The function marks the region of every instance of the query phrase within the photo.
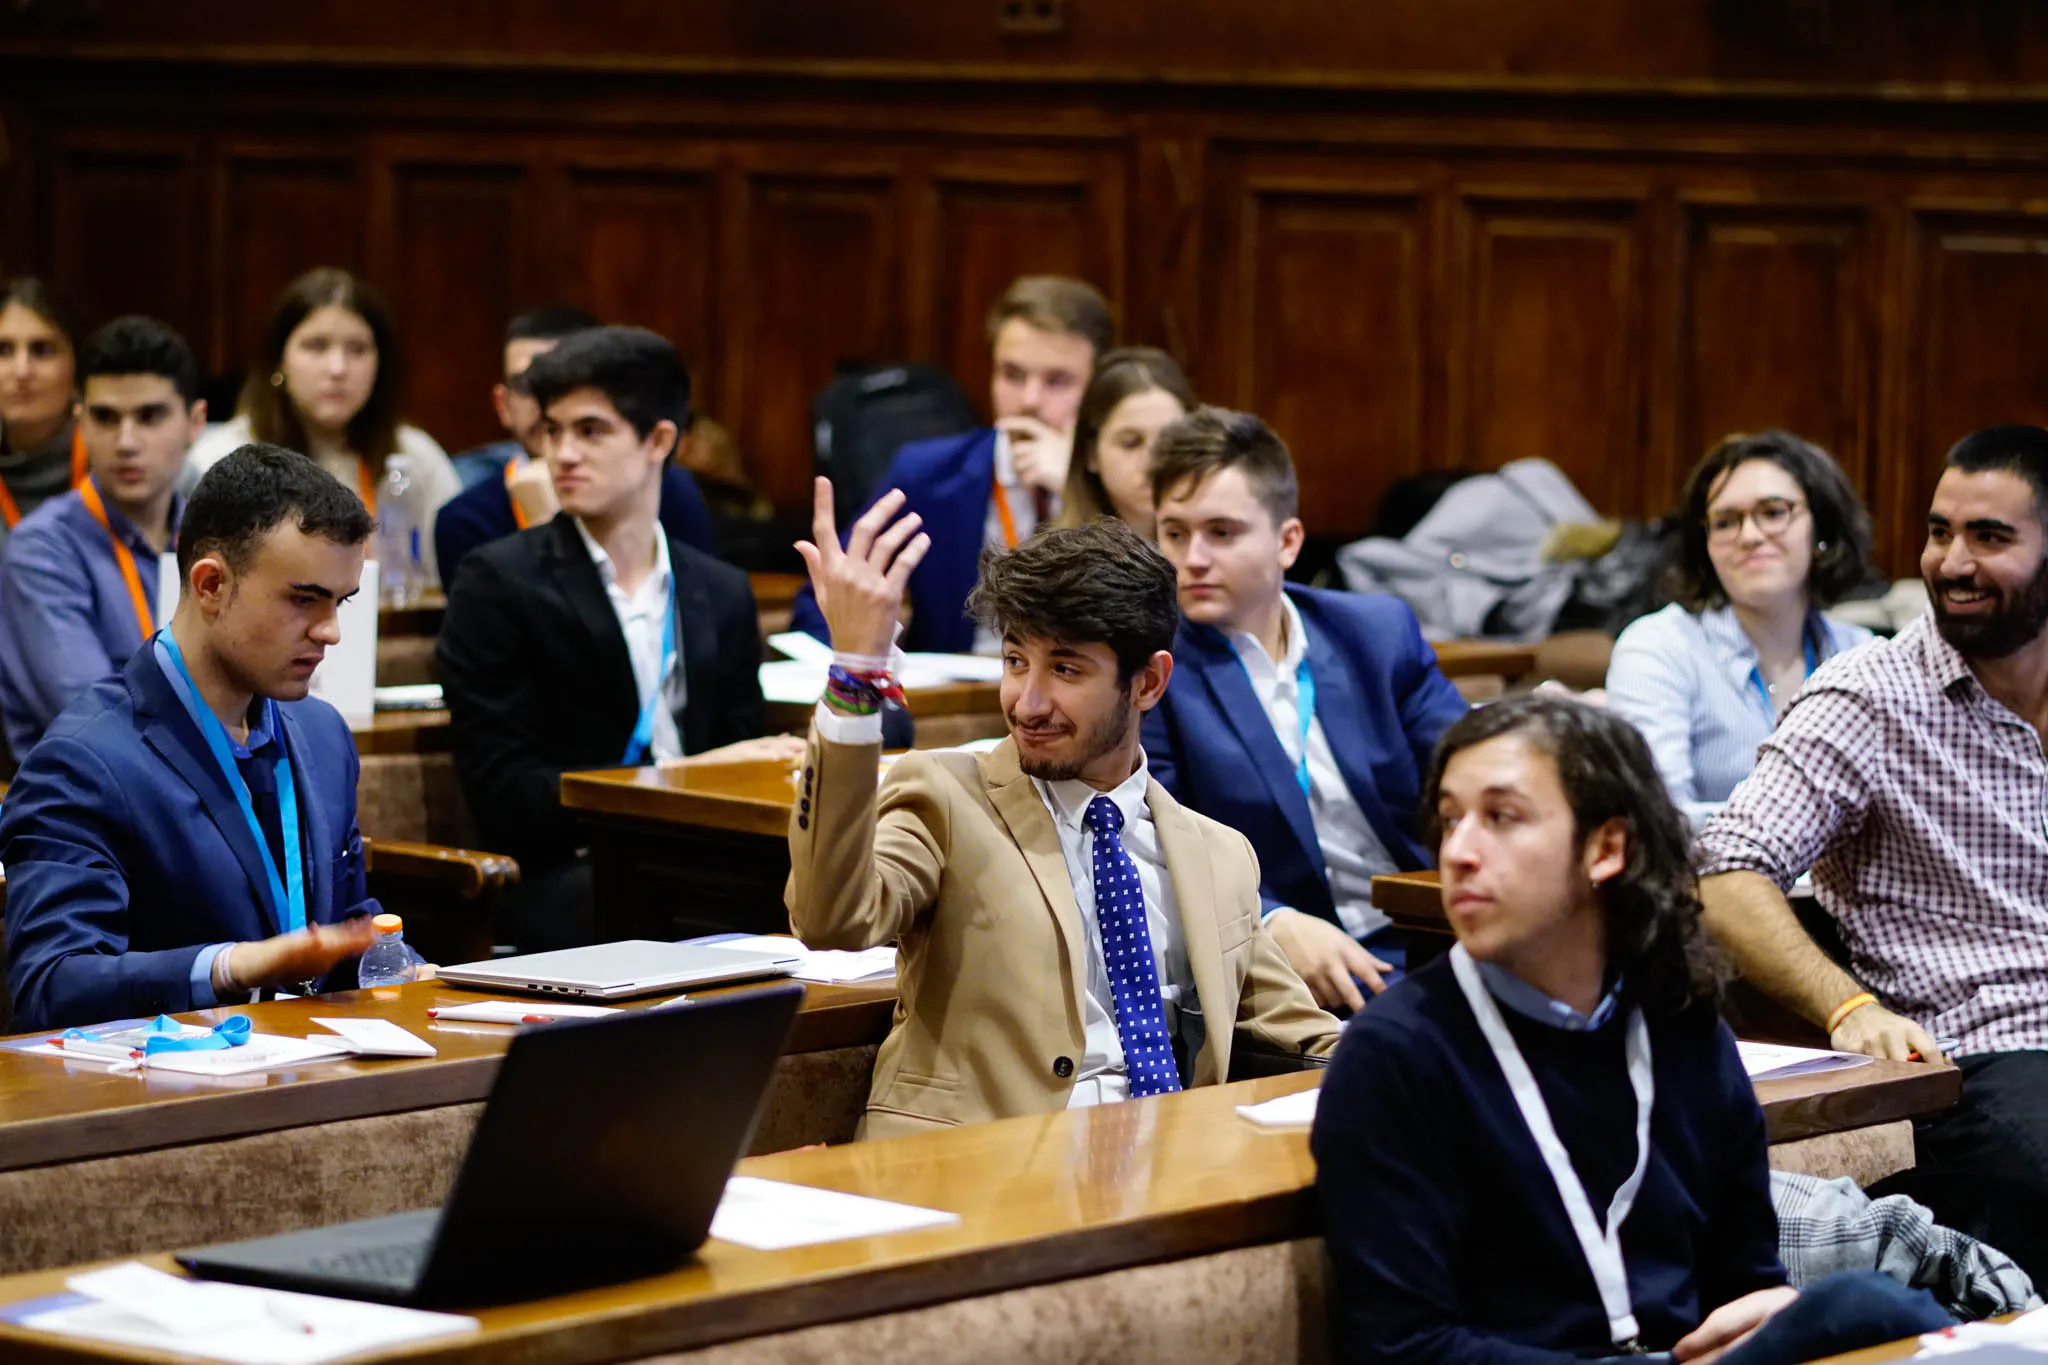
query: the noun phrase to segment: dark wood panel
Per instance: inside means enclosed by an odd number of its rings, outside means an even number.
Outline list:
[[[1681,272],[1685,306],[1680,321],[1680,469],[1728,433],[1781,426],[1829,448],[1863,489],[1871,487],[1867,459],[1871,354],[1866,215],[1855,209],[1836,212],[1777,207],[1688,205]]]
[[[1289,443],[1298,463],[1304,519],[1312,534],[1357,535],[1368,530],[1387,486],[1424,466],[1426,323],[1424,305],[1431,265],[1425,204],[1413,186],[1335,185],[1251,176],[1227,190],[1228,228],[1219,246],[1220,290],[1209,329],[1211,370],[1220,387],[1207,397],[1258,412]]]
[[[1641,309],[1645,291],[1640,203],[1634,198],[1559,199],[1536,193],[1490,192],[1463,196],[1458,206],[1453,345],[1449,358],[1451,462],[1486,468],[1534,455],[1557,464],[1602,511],[1634,515],[1661,510],[1662,491],[1646,488],[1640,379]]]
[[[76,294],[89,326],[121,313],[140,312],[160,317],[193,337],[206,335],[200,323],[210,311],[199,290],[200,190],[195,146],[189,139],[153,137],[141,132],[61,146],[56,156],[50,220],[52,273]]]
[[[529,289],[525,216],[531,210],[524,167],[513,164],[468,164],[438,160],[400,163],[392,173],[393,224],[384,275],[407,357],[405,406],[451,454],[500,435],[488,393],[502,375],[502,333],[509,314],[524,305]]]
[[[796,507],[808,501],[812,466],[810,399],[844,360],[896,357],[903,343],[898,292],[899,217],[895,183],[889,178],[763,173],[749,179],[741,206],[736,297],[729,300],[741,323],[727,333],[735,343],[725,361],[739,376],[735,429],[742,446],[755,458],[754,477],[764,493],[781,506]]]
[[[210,369],[241,371],[258,351],[264,329],[279,293],[297,276],[320,265],[359,271],[363,268],[366,209],[354,160],[331,153],[247,151],[229,152],[220,165],[216,203],[220,290],[212,316],[211,336],[191,339],[209,348]]]
[[[573,282],[566,296],[607,322],[648,327],[673,341],[689,364],[700,406],[716,389],[718,354],[713,282],[720,266],[715,252],[716,190],[708,170],[655,171],[578,168],[569,176],[571,258],[562,274]]]

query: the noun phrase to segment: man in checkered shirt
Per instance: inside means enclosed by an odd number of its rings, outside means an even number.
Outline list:
[[[1954,1057],[1964,1076],[1962,1105],[1918,1124],[1916,1181],[1944,1221],[2001,1246],[2038,1277],[2048,1256],[2048,1107],[2048,763],[2041,740],[2048,723],[2048,430],[2013,425],[1976,432],[1951,450],[1932,502],[1921,563],[1933,610],[1897,635],[1832,659],[1815,673],[1760,750],[1756,768],[1701,836],[1701,891],[1709,926],[1751,981],[1829,1031],[1833,1047],[1897,1059]],[[1783,891],[1810,866],[1821,905],[1841,929],[1851,970],[1836,964],[1802,930]]]

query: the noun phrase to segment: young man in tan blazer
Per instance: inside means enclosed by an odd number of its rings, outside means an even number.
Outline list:
[[[1297,1056],[1327,1056],[1341,1026],[1319,1007],[1260,923],[1259,868],[1244,836],[1185,809],[1147,776],[1138,723],[1166,691],[1179,616],[1174,568],[1121,522],[1045,532],[1009,553],[988,552],[970,607],[1004,640],[1003,709],[1012,734],[990,754],[919,751],[898,758],[881,782],[878,698],[907,580],[929,543],[897,492],[878,500],[839,548],[828,482],[818,480],[813,542],[799,543],[837,649],[833,684],[815,716],[790,834],[792,873],[786,896],[796,934],[816,949],[899,944],[897,1017],[879,1055],[861,1136],[874,1137],[1160,1093],[1227,1080],[1234,1044]]]

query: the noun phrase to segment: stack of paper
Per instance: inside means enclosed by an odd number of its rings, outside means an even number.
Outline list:
[[[1871,1063],[1875,1059],[1866,1055],[1740,1040],[1737,1046],[1747,1074],[1752,1081],[1780,1080],[1852,1068]]]
[[[894,976],[896,968],[896,948],[887,945],[860,951],[809,950],[791,936],[759,935],[719,941],[719,946],[743,949],[764,950],[800,958],[800,964],[792,974],[795,979],[822,984],[843,984],[884,979]]]
[[[349,1355],[479,1330],[476,1318],[390,1307],[311,1295],[183,1279],[134,1262],[71,1277],[66,1283],[71,1293],[11,1306],[0,1316],[26,1329],[244,1365],[311,1365]]]
[[[1263,1128],[1283,1128],[1306,1127],[1312,1125],[1316,1112],[1319,1089],[1309,1089],[1257,1104],[1235,1106],[1236,1112],[1242,1117]]]
[[[958,1223],[956,1214],[827,1190],[734,1175],[729,1180],[709,1230],[713,1238],[758,1250],[776,1250],[846,1239],[886,1235]]]

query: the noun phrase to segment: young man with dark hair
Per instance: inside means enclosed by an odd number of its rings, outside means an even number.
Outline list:
[[[1905,1188],[1947,1223],[2002,1248],[2039,1281],[2048,1271],[2048,793],[2048,430],[2005,425],[1974,433],[1953,447],[1933,497],[1921,567],[1933,610],[1895,635],[1825,661],[1812,675],[1760,749],[1756,766],[1701,834],[1701,892],[1709,927],[1752,982],[1828,1032],[1832,1047],[1897,1059],[1953,1057],[1962,1073],[1962,1105],[1916,1124],[1916,1165]],[[1810,867],[1820,907],[1840,930],[1848,961],[1841,966],[1803,929],[1784,893]]]
[[[836,643],[831,685],[815,714],[790,834],[792,873],[786,895],[795,932],[817,949],[899,945],[899,1018],[879,1054],[861,1134],[872,1137],[1157,1094],[1228,1079],[1234,1048],[1326,1056],[1338,1033],[1260,925],[1256,862],[1243,837],[1183,808],[1148,774],[1138,724],[1169,686],[1177,611],[1172,567],[1121,521],[1044,532],[1013,551],[989,550],[971,608],[1004,642],[1001,702],[1011,735],[988,755],[916,750],[899,758],[878,785],[881,696],[893,687],[885,668],[907,584],[931,543],[900,491],[887,494],[857,520],[841,550],[828,480],[817,481],[813,541],[799,544]]]
[[[557,305],[533,309],[514,318],[506,331],[502,381],[492,388],[493,403],[508,438],[458,455],[453,463],[463,478],[464,491],[439,509],[433,530],[437,563],[442,584],[453,584],[462,559],[474,549],[551,519],[560,508],[545,455],[544,418],[524,379],[531,362],[568,336],[600,326],[596,319],[581,309]],[[663,470],[660,518],[670,535],[706,553],[717,553],[711,519],[693,476],[673,460]]]
[[[1095,361],[1115,344],[1109,305],[1095,289],[1079,280],[1034,275],[1016,280],[989,311],[988,333],[993,352],[992,427],[906,445],[897,453],[869,505],[893,490],[902,491],[909,509],[923,516],[932,549],[909,580],[907,598],[912,614],[901,643],[906,650],[996,653],[1001,643],[971,618],[966,606],[984,548],[1013,548],[1055,517],[1071,454],[1076,416]],[[808,586],[797,596],[792,625],[827,640],[828,621]]]
[[[1432,861],[1416,825],[1417,801],[1435,742],[1468,706],[1440,672],[1410,607],[1391,596],[1318,591],[1284,582],[1304,540],[1293,464],[1284,443],[1255,416],[1206,406],[1163,429],[1156,443],[1152,477],[1160,547],[1176,568],[1184,624],[1175,641],[1176,676],[1146,724],[1145,747],[1159,781],[1194,809],[1247,835],[1258,857],[1266,923],[1324,1007],[1357,1010],[1406,957],[1394,931],[1369,898],[1373,875],[1425,867]]]
[[[801,751],[792,736],[761,740],[765,711],[757,677],[762,647],[753,595],[746,576],[668,534],[656,519],[663,474],[689,410],[690,376],[672,345],[644,328],[604,327],[575,334],[532,361],[526,380],[543,413],[547,457],[562,507],[555,518],[473,552],[452,584],[436,656],[452,720],[455,764],[486,847],[519,857],[523,876],[500,925],[501,936],[529,951],[587,943],[593,930],[592,883],[580,825],[559,803],[560,776],[567,770],[637,765],[710,753],[732,758],[772,757]]]
[[[78,430],[85,447],[89,476],[77,489],[46,502],[20,522],[0,553],[0,714],[13,754],[24,756],[60,712],[96,681],[112,677],[155,629],[159,564],[177,532],[180,508],[173,486],[206,416],[194,359],[182,336],[154,319],[129,315],[94,332],[80,350],[76,374],[82,391]]]
[[[355,494],[302,455],[269,446],[245,446],[218,463],[198,485],[185,512],[177,556],[184,584],[173,620],[127,661],[119,676],[97,682],[59,716],[23,763],[0,813],[0,861],[7,869],[8,980],[19,1025],[39,1029],[213,1006],[273,985],[301,990],[340,966],[328,989],[348,988],[354,959],[371,941],[363,848],[354,813],[359,762],[349,726],[328,703],[308,697],[311,674],[339,636],[337,607],[357,591],[372,519]]]

